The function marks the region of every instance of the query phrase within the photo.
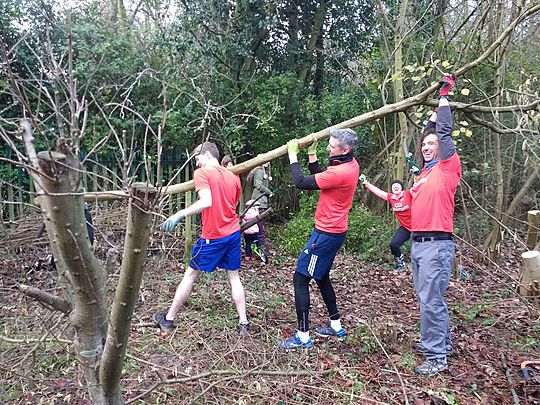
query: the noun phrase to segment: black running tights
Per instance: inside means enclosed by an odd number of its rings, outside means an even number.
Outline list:
[[[295,297],[295,303],[298,322],[298,330],[304,332],[309,331],[309,316],[310,302],[309,285],[311,278],[296,271],[293,278]],[[328,274],[326,274],[324,278],[316,281],[326,306],[331,320],[337,320],[341,318],[337,307],[335,291],[334,290]]]

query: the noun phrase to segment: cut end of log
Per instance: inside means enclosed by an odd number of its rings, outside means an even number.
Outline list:
[[[521,255],[523,259],[529,259],[534,258],[540,255],[540,252],[535,250],[530,250],[532,251],[527,251],[523,253]]]
[[[38,153],[38,159],[40,159],[46,161],[58,161],[66,159],[66,155],[62,153],[54,151],[42,151]]]

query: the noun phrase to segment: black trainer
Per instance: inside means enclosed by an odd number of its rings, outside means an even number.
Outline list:
[[[413,345],[413,349],[419,354],[426,355],[427,351],[424,345],[420,342],[415,342]],[[446,354],[450,356],[453,352],[453,344],[450,342],[446,344]]]
[[[432,377],[448,368],[448,362],[444,359],[428,359],[423,363],[415,367],[415,372],[422,376]]]
[[[250,326],[249,322],[247,323],[239,323],[238,326],[239,333],[240,337],[246,337],[250,335]]]
[[[153,319],[156,324],[164,331],[169,332],[173,331],[175,328],[174,321],[167,320],[166,317],[167,311],[163,310],[159,310],[161,311],[157,311],[153,316]]]

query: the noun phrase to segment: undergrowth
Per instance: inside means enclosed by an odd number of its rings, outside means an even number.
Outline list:
[[[349,226],[344,246],[345,250],[353,253],[362,259],[370,260],[382,258],[389,254],[388,244],[396,228],[367,209],[365,205],[354,202],[349,214]],[[319,193],[305,193],[300,198],[300,209],[286,225],[284,231],[276,236],[275,240],[279,247],[294,255],[298,254],[304,247],[314,226],[314,217]]]

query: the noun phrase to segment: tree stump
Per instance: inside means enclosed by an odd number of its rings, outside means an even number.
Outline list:
[[[527,219],[528,225],[528,229],[526,239],[526,243],[528,250],[534,250],[538,240],[538,235],[540,227],[540,210],[533,210],[528,212]]]
[[[527,251],[522,254],[522,269],[521,280],[519,288],[520,295],[525,296],[539,296],[538,286],[540,282],[540,251]]]

